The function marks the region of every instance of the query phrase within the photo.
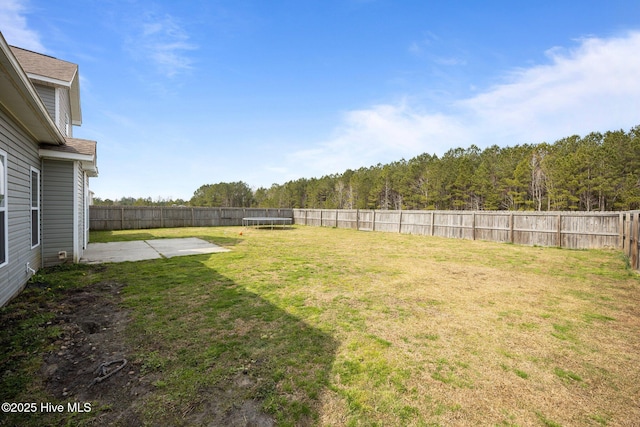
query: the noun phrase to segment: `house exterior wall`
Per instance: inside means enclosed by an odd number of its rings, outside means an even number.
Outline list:
[[[56,89],[56,94],[58,101],[58,115],[57,119],[56,124],[60,130],[65,136],[69,137],[73,137],[72,133],[71,118],[71,107],[69,89],[60,87]]]
[[[75,196],[74,188],[76,181],[74,177],[74,166],[76,162],[44,159],[42,170],[42,227],[43,263],[45,267],[57,265],[62,262],[58,257],[59,251],[67,251],[67,260],[74,260],[74,206]]]
[[[82,256],[88,242],[86,213],[88,201],[86,197],[88,186],[88,177],[81,167],[80,162],[48,159],[43,159],[43,254],[44,266],[47,267],[60,264],[66,261],[78,262]],[[60,251],[64,251],[68,254],[66,260],[60,260],[58,256]]]
[[[0,167],[0,187],[2,194],[0,203],[0,308],[20,292],[34,272],[44,266],[55,265],[65,261],[78,261],[86,244],[86,205],[89,176],[98,176],[95,155],[95,141],[73,140],[73,124],[80,125],[82,121],[79,100],[79,81],[76,65],[18,48],[10,47],[0,32]],[[61,250],[67,254],[63,261],[59,256]]]
[[[41,253],[41,245],[31,248],[31,167],[40,170],[41,164],[38,153],[38,144],[24,133],[2,109],[0,109],[0,150],[7,152],[7,172],[8,240],[8,263],[0,268],[0,307],[24,288],[30,276],[27,272],[27,262],[35,271],[42,266]]]
[[[56,117],[56,92],[54,87],[37,84],[34,84],[35,89],[43,102],[50,117],[55,121]]]
[[[37,92],[44,104],[50,116],[60,131],[67,137],[73,137],[73,127],[71,124],[71,102],[69,89],[65,87],[55,87],[34,83]]]

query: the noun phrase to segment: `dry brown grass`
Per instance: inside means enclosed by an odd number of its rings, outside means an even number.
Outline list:
[[[634,425],[640,418],[640,320],[638,276],[626,270],[621,255],[612,251],[576,251],[376,233],[360,233],[337,229],[300,228],[271,242],[280,251],[280,244],[298,245],[295,257],[313,265],[318,276],[311,273],[294,283],[284,273],[256,264],[255,274],[270,274],[270,280],[280,281],[283,286],[273,291],[273,301],[285,301],[290,294],[304,295],[304,307],[316,307],[320,314],[305,321],[332,332],[341,344],[336,355],[330,389],[322,396],[321,424],[386,425]],[[249,232],[246,245],[268,244],[259,233]],[[290,306],[291,312],[300,316],[304,312]]]

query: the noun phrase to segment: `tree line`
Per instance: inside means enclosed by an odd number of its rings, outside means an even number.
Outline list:
[[[440,157],[425,153],[410,159],[353,170],[320,178],[302,179],[255,190],[254,196],[256,205],[261,207],[395,209],[484,210],[619,210],[640,209],[640,125],[627,132],[620,130],[603,133],[592,133],[582,138],[576,135],[559,140],[554,143],[526,144],[502,148],[494,145],[482,150],[473,144],[468,149],[459,148],[451,149]]]
[[[524,144],[504,148],[494,145],[482,150],[475,146],[451,149],[440,157],[425,153],[408,160],[402,160],[315,178],[304,178],[253,190],[244,182],[208,184],[197,189],[188,204],[194,206],[346,209],[427,209],[450,210],[625,210],[640,209],[640,125],[627,132],[621,130],[602,133],[595,132],[582,137],[576,135],[561,139],[554,143]]]
[[[155,199],[148,197],[144,198],[140,197],[136,198],[132,197],[124,197],[117,199],[108,199],[110,198],[103,199],[99,197],[94,197],[91,204],[98,206],[185,206],[189,205],[189,202],[182,199],[177,199],[158,197]]]

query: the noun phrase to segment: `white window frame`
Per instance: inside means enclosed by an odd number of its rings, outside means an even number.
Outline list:
[[[8,234],[8,154],[4,151],[0,150],[0,194],[2,197],[2,201],[0,201],[0,211],[3,215],[4,221],[0,225],[3,229],[4,238],[0,250],[4,249],[4,257],[4,261],[0,261],[0,268],[1,268],[7,265],[9,261]]]
[[[41,237],[41,216],[40,201],[41,197],[40,170],[32,166],[30,169],[30,173],[29,177],[30,181],[30,201],[29,199],[30,206],[31,230],[30,234],[31,248],[32,250],[40,245]],[[34,212],[36,219],[35,229],[37,233],[36,238],[38,239],[34,244],[34,225],[33,223],[34,219]],[[36,184],[34,189],[33,174],[36,173]],[[34,191],[35,189],[35,205],[34,204]]]

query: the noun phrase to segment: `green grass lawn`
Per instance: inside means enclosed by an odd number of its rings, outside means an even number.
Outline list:
[[[126,334],[134,359],[154,381],[154,387],[137,410],[141,421],[149,425],[205,425],[214,412],[223,412],[247,401],[255,402],[280,425],[418,426],[423,425],[571,426],[632,425],[640,419],[640,278],[626,267],[624,256],[615,251],[581,251],[315,227],[269,230],[222,227],[92,232],[91,242],[196,236],[229,248],[231,252],[148,261],[57,269],[40,274],[54,289],[30,289],[0,312],[5,318],[46,292],[54,299],[56,287],[83,286],[103,282],[123,284],[121,304],[131,312]],[[52,339],[36,332],[51,316],[43,312],[2,332],[5,372],[11,361],[11,375],[4,374],[2,397],[12,402],[32,396],[47,398],[37,378],[39,355]]]

